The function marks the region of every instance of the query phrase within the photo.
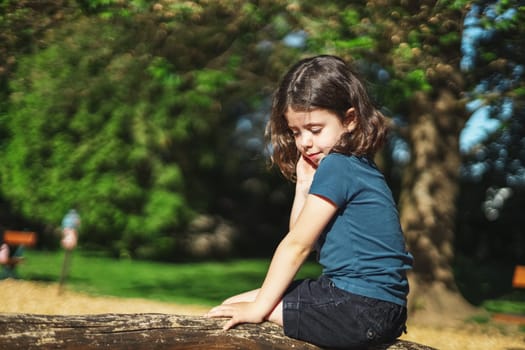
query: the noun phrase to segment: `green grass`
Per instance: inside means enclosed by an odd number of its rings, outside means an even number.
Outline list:
[[[496,261],[478,261],[474,259],[463,256],[456,256],[455,272],[456,280],[461,293],[468,301],[477,306],[481,307],[490,313],[508,313],[521,315],[525,315],[525,290],[512,287],[512,280],[515,267],[515,263]]]
[[[72,253],[70,270],[66,283],[67,288],[95,295],[103,295],[130,298],[144,298],[161,301],[189,304],[214,305],[232,295],[259,287],[263,281],[270,259],[236,260],[220,262],[182,263],[174,264],[129,260],[118,260],[77,250]],[[18,274],[20,278],[27,280],[55,282],[59,281],[64,256],[64,252],[50,252],[29,250],[25,252],[26,261],[18,267]],[[312,262],[307,262],[301,270],[298,277],[317,276],[320,272],[320,267]]]
[[[103,295],[127,298],[138,298],[186,304],[196,304],[210,306],[219,303],[226,298],[241,292],[260,287],[265,276],[270,259],[256,259],[234,260],[221,262],[179,263],[161,263],[131,260],[119,260],[80,250],[72,252],[71,267],[66,283],[66,288],[95,295]],[[33,250],[25,251],[26,261],[17,268],[19,277],[26,280],[53,282],[59,281],[64,255],[63,251],[50,252]],[[481,298],[479,304],[489,312],[502,312],[520,314],[525,314],[525,296],[523,291],[502,293],[497,297]],[[315,262],[307,262],[300,272],[298,278],[319,276],[320,268]]]
[[[502,297],[498,299],[484,301],[482,305],[487,311],[497,313],[504,313],[521,315],[525,315],[525,293],[516,291],[516,292]]]

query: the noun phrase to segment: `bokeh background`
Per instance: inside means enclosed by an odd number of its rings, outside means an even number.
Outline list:
[[[410,308],[454,313],[514,293],[511,282],[514,265],[525,264],[525,209],[524,3],[518,0],[370,1],[294,1],[64,0],[54,1],[4,0],[0,4],[0,229],[30,230],[38,233],[38,251],[59,251],[60,223],[65,213],[74,207],[81,216],[79,250],[104,254],[114,259],[153,260],[173,263],[268,257],[285,232],[294,187],[269,165],[264,133],[273,90],[286,69],[300,58],[320,54],[337,54],[358,67],[369,83],[370,91],[391,121],[392,129],[387,145],[376,159],[395,194],[409,250],[415,255]]]

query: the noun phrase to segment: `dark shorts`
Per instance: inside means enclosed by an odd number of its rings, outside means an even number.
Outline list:
[[[401,335],[404,330],[407,317],[406,308],[397,304],[353,294],[337,288],[329,278],[322,276],[317,280],[307,279],[293,282],[287,291],[283,299],[283,326],[285,335],[324,347],[337,348],[356,348],[391,342]]]

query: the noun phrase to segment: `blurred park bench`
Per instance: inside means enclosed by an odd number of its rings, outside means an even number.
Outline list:
[[[512,284],[514,288],[525,288],[525,266],[521,265],[517,265],[514,271],[513,280]]]
[[[28,231],[4,230],[1,247],[3,254],[0,262],[2,266],[2,270],[0,275],[0,279],[9,278],[16,278],[16,266],[25,260],[23,255],[25,247],[31,247],[36,245],[37,239],[37,233]]]
[[[492,315],[495,320],[507,323],[515,323],[521,325],[525,325],[525,314],[516,312],[498,312]],[[514,271],[512,281],[512,287],[515,289],[525,289],[525,265],[516,265]]]

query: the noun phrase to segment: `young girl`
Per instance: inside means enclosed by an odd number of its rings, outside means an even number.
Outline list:
[[[360,347],[392,341],[403,333],[407,316],[406,299],[409,290],[406,275],[412,264],[412,256],[406,251],[397,211],[391,192],[373,161],[373,156],[383,143],[386,132],[384,117],[372,104],[363,83],[351,67],[338,57],[324,55],[301,60],[285,75],[274,97],[271,116],[268,127],[273,151],[272,160],[287,178],[296,182],[296,190],[290,218],[290,230],[277,247],[262,287],[230,298],[208,312],[207,317],[230,317],[223,329],[228,329],[240,323],[257,323],[267,320],[283,326],[285,335],[326,347],[343,348]],[[314,248],[323,267],[322,275],[316,280],[309,279],[292,282],[300,267]]]

